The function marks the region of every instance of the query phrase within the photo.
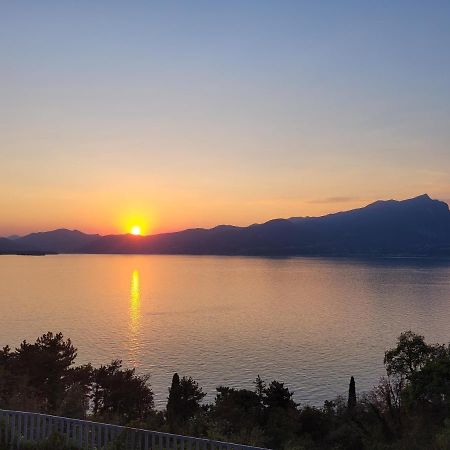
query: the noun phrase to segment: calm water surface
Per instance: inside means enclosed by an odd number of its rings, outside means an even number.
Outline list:
[[[408,259],[360,261],[336,259],[275,259],[231,257],[61,255],[40,257],[0,256],[0,345],[16,345],[23,339],[32,340],[48,330],[61,331],[72,339],[79,350],[78,362],[106,363],[117,358],[145,373],[150,373],[157,404],[161,406],[165,401],[173,372],[193,376],[204,387],[209,399],[213,398],[215,387],[221,384],[239,387],[251,387],[256,376],[284,381],[293,390],[297,401],[320,405],[325,400],[347,392],[349,376],[355,375],[358,390],[370,389],[384,372],[382,362],[385,349],[392,346],[401,330],[410,329],[424,334],[429,341],[450,342],[450,262]]]

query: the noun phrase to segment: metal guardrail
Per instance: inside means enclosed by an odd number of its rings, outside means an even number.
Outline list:
[[[37,413],[6,410],[0,410],[0,443],[16,445],[19,449],[24,443],[42,442],[56,433],[63,437],[67,443],[79,449],[104,450],[117,448],[129,450],[268,450],[251,446],[193,437],[178,435],[135,428],[114,425]]]

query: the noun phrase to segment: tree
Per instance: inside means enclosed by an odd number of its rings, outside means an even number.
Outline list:
[[[385,353],[384,362],[388,375],[392,375],[407,379],[413,374],[417,372],[423,365],[441,350],[441,346],[431,346],[425,343],[424,336],[418,335],[410,331],[404,331],[399,337],[395,348],[389,350]]]
[[[347,404],[349,411],[353,411],[355,409],[356,405],[356,392],[355,381],[353,376],[352,375],[350,381],[349,385],[348,402]]]
[[[263,406],[261,401],[257,392],[245,389],[238,389],[222,386],[216,387],[217,393],[215,403],[212,409],[212,415],[215,420],[218,427],[221,431],[223,436],[228,439],[235,439],[238,437],[249,436],[262,426],[263,412]]]
[[[265,418],[264,429],[271,438],[268,442],[269,447],[280,446],[283,442],[287,443],[291,440],[294,440],[300,431],[301,427],[299,412],[297,405],[292,399],[293,394],[283,383],[273,380],[265,390],[264,403],[266,407],[265,412]]]
[[[265,395],[266,384],[261,378],[259,374],[254,382],[255,386],[255,391],[261,403],[263,402],[264,395]]]
[[[134,369],[122,369],[122,361],[116,360],[109,364],[93,370],[92,381],[92,390],[91,397],[93,404],[93,410],[94,414],[105,418],[118,420],[123,423],[127,423],[131,421],[144,421],[148,416],[154,412],[154,398],[152,390],[148,384],[149,375],[137,375]]]
[[[16,385],[16,381],[11,371],[11,350],[9,346],[5,346],[0,352],[0,408],[6,409],[10,407],[10,401],[13,395],[13,392]]]
[[[92,384],[93,368],[91,364],[88,364],[70,368],[67,376],[68,384],[68,388],[59,408],[58,415],[77,418],[85,418],[89,409],[90,396]]]
[[[77,355],[77,350],[72,344],[70,339],[64,340],[62,333],[53,334],[52,332],[48,332],[37,339],[34,344],[23,341],[17,350],[9,356],[12,358],[10,367],[13,373],[18,375],[24,379],[26,383],[33,387],[41,397],[42,405],[43,409],[49,412],[56,412],[58,406],[63,398],[70,383],[68,379],[69,369],[72,366]]]
[[[448,351],[441,354],[432,360],[428,361],[422,368],[410,377],[410,382],[405,389],[404,396],[408,405],[416,409],[418,404],[432,408],[436,413],[440,414],[444,412],[446,416],[450,410],[450,356]]]
[[[176,426],[178,419],[178,410],[180,407],[181,402],[181,398],[180,379],[178,373],[175,373],[173,376],[171,386],[169,389],[169,393],[166,410],[169,427],[172,431],[176,428]]]
[[[265,390],[265,395],[264,402],[268,409],[281,408],[281,409],[296,408],[296,403],[292,400],[293,392],[290,392],[288,388],[283,385],[285,384],[274,380],[270,384]]]
[[[180,379],[178,374],[174,373],[172,380],[172,384],[169,390],[168,400],[166,409],[169,426],[173,431],[184,424],[201,410],[201,401],[206,395],[199,386],[197,382],[190,377],[184,377]]]

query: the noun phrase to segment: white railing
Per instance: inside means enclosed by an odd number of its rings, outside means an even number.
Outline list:
[[[3,443],[20,448],[23,443],[41,442],[56,433],[65,439],[67,444],[79,449],[103,450],[117,448],[129,450],[259,450],[267,450],[251,446],[172,434],[128,427],[100,423],[84,420],[74,419],[37,413],[4,410],[0,410],[0,445]]]

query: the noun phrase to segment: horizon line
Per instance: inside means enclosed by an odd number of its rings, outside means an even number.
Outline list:
[[[40,234],[61,231],[78,232],[85,235],[104,237],[113,236],[130,236],[137,239],[153,236],[158,236],[166,234],[171,234],[194,230],[212,230],[221,227],[246,228],[257,225],[261,225],[278,220],[309,219],[320,218],[342,213],[354,211],[362,209],[380,202],[401,202],[423,198],[426,198],[432,201],[438,201],[444,203],[449,207],[449,205],[446,201],[433,198],[427,193],[416,195],[416,196],[398,200],[392,198],[388,199],[376,200],[359,207],[346,210],[342,210],[328,213],[316,216],[301,216],[277,217],[261,222],[254,222],[247,225],[236,225],[224,223],[219,224],[209,227],[190,227],[179,229],[172,231],[167,231],[151,234],[134,235],[130,232],[118,233],[111,233],[103,234],[96,232],[85,232],[77,228],[69,228],[63,226],[46,230],[38,231],[34,231],[21,235],[13,233],[6,236],[0,236],[0,238],[4,238],[12,240],[25,237],[34,234]]]

